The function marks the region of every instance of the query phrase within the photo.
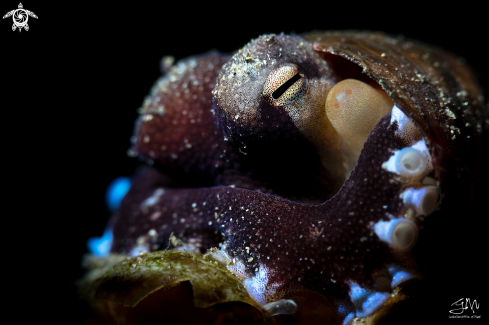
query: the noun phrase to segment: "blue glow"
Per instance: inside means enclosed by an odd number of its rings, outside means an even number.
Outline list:
[[[114,180],[108,187],[106,194],[106,200],[108,207],[112,212],[116,210],[119,206],[123,198],[128,191],[131,185],[130,179],[126,177],[119,177]]]
[[[416,276],[398,268],[398,267],[393,266],[388,269],[390,274],[392,275],[391,288],[394,288],[400,284],[409,280],[412,279],[416,278]]]
[[[375,292],[368,296],[366,300],[363,302],[361,311],[357,311],[357,316],[362,317],[364,317],[369,315],[379,308],[388,299],[390,295],[390,293],[384,292]]]
[[[366,290],[362,288],[355,283],[350,284],[350,294],[351,300],[354,305],[356,309],[356,317],[365,317],[371,314],[375,311],[387,300],[391,293],[383,292],[375,292]]]
[[[347,313],[348,311],[347,307],[344,305],[339,305],[338,308],[338,313],[341,315],[343,315]]]
[[[113,233],[108,227],[104,232],[102,236],[103,237],[95,237],[88,239],[87,244],[89,251],[93,254],[98,257],[103,257],[108,255],[109,253],[113,238]]]
[[[365,300],[369,293],[368,291],[360,287],[358,284],[354,283],[350,285],[350,296],[353,303],[355,303],[358,301],[360,301]]]
[[[348,314],[343,321],[342,325],[346,325],[350,324],[351,320],[354,318],[355,314],[352,312]]]

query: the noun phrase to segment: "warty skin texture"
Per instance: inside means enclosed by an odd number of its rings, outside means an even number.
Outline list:
[[[414,144],[399,135],[400,126],[387,115],[374,127],[356,164],[348,178],[338,164],[344,158],[322,109],[328,92],[344,76],[334,71],[330,55],[339,50],[306,40],[319,36],[298,37],[266,35],[252,42],[231,58],[217,53],[211,53],[191,58],[179,63],[155,85],[151,95],[145,102],[136,129],[133,153],[149,163],[140,172],[111,222],[114,233],[113,252],[129,254],[136,246],[149,250],[167,249],[172,232],[189,250],[203,252],[212,247],[220,247],[237,264],[229,267],[243,278],[255,279],[266,269],[266,280],[260,292],[255,292],[256,299],[264,303],[275,301],[297,291],[310,290],[321,293],[333,303],[342,317],[358,309],[352,301],[351,292],[352,282],[369,291],[389,292],[391,288],[380,285],[376,279],[383,278],[393,281],[389,268],[397,266],[420,278],[413,253],[393,250],[375,234],[374,224],[403,216],[406,210],[400,195],[408,182],[382,167],[395,151]],[[423,106],[413,113],[406,108],[406,99],[401,95],[396,97],[393,83],[379,81],[371,75],[372,79],[380,83],[393,99],[413,119],[428,143],[430,153],[434,153],[434,173],[439,180],[465,181],[453,176],[454,171],[467,171],[458,165],[476,165],[477,158],[458,159],[457,154],[464,148],[445,139],[443,127],[433,125],[441,113],[424,113],[426,120],[418,123],[427,107]],[[298,100],[276,104],[266,91],[261,94],[268,77],[275,67],[290,63],[307,77],[307,89]],[[454,157],[457,167],[446,167],[447,156]],[[477,146],[477,131],[464,131],[476,137],[469,146]],[[474,102],[472,115],[478,115],[478,104]],[[469,88],[466,95],[476,101]],[[351,69],[346,59],[342,64]],[[345,54],[347,60],[356,61]]]

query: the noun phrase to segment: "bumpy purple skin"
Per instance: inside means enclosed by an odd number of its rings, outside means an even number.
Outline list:
[[[111,222],[114,234],[111,252],[130,254],[134,248],[145,247],[148,251],[170,248],[170,237],[172,233],[187,246],[203,252],[212,247],[222,247],[226,254],[244,263],[244,272],[251,277],[255,276],[261,266],[268,268],[268,291],[264,293],[266,302],[277,300],[294,290],[308,289],[320,292],[337,306],[343,305],[342,314],[355,309],[349,298],[350,283],[354,282],[363,288],[374,291],[378,290],[374,277],[392,278],[387,269],[394,264],[416,273],[410,253],[396,253],[377,237],[373,229],[374,223],[398,217],[403,206],[400,196],[402,185],[397,177],[382,167],[394,151],[409,145],[395,134],[397,123],[390,123],[390,114],[384,117],[371,132],[356,166],[348,179],[334,196],[316,182],[319,159],[313,148],[292,123],[287,124],[294,141],[293,148],[300,148],[300,154],[294,152],[284,161],[283,153],[275,151],[267,155],[267,150],[258,150],[260,157],[241,154],[231,139],[225,139],[221,109],[213,99],[212,94],[220,68],[229,59],[225,55],[210,53],[183,61],[159,81],[144,106],[135,133],[134,153],[149,163],[138,175]],[[299,37],[283,39],[277,36],[280,42],[303,42]],[[271,284],[278,284],[272,291]]]

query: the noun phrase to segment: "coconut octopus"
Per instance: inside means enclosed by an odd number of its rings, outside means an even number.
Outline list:
[[[413,249],[425,219],[437,218],[453,206],[454,187],[467,189],[457,195],[457,206],[467,206],[479,168],[484,99],[468,68],[451,55],[439,49],[401,38],[366,32],[321,32],[299,36],[265,35],[253,40],[231,56],[212,52],[184,59],[173,65],[164,65],[164,74],[155,84],[140,111],[130,152],[147,163],[135,178],[109,224],[110,252],[134,256],[168,248],[204,253],[212,248],[213,257],[226,262],[227,268],[240,278],[251,297],[272,314],[289,313],[296,311],[295,301],[286,298],[296,291],[312,291],[324,296],[343,324],[372,314],[388,300],[394,289],[423,276],[419,270]]]

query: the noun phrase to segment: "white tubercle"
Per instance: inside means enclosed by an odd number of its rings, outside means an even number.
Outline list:
[[[387,161],[383,163],[382,167],[390,172],[395,173],[401,176],[410,178],[415,177],[419,177],[426,173],[427,169],[427,162],[424,154],[417,150],[411,147],[407,147],[400,150],[395,150],[394,155],[390,157]]]
[[[289,299],[280,299],[280,300],[266,304],[263,307],[271,316],[289,314],[294,314],[297,310],[298,309],[297,305],[293,300]]]
[[[401,176],[410,177],[417,177],[423,174],[426,168],[426,161],[424,155],[417,150],[409,147],[400,150],[396,156],[395,166],[396,170]]]
[[[392,107],[391,118],[390,124],[397,122],[398,126],[398,131],[397,129],[396,134],[410,144],[421,138],[421,135],[413,122],[395,105]]]
[[[424,139],[422,139],[415,143],[410,147],[406,147],[399,150],[394,150],[394,154],[387,161],[383,163],[382,167],[387,170],[403,177],[413,178],[414,177],[418,178],[427,175],[433,170],[433,166],[430,154]]]
[[[435,186],[426,186],[418,189],[410,188],[406,189],[400,196],[405,204],[411,207],[415,210],[417,214],[422,215],[428,215],[432,213],[436,208],[438,203],[439,195],[439,189]]]
[[[389,244],[393,248],[397,250],[404,251],[411,249],[415,244],[417,240],[418,234],[418,230],[416,225],[411,220],[404,218],[397,218],[389,221],[381,221],[377,222],[374,226],[374,230],[378,237],[383,241]]]

